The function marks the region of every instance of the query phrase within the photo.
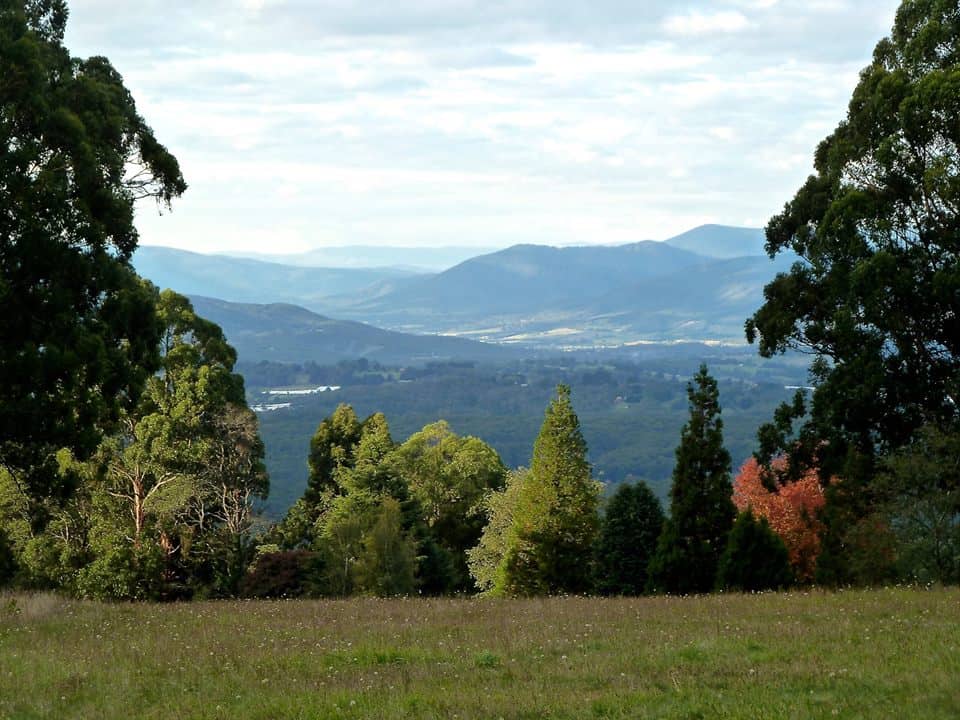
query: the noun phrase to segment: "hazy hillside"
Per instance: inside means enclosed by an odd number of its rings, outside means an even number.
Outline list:
[[[335,268],[373,268],[396,267],[436,272],[444,270],[477,255],[493,252],[495,248],[485,247],[463,247],[457,246],[435,247],[351,246],[320,247],[304,253],[291,254],[245,253],[237,256],[295,266]]]
[[[666,240],[666,244],[712,258],[732,258],[746,256],[767,256],[764,249],[765,235],[763,229],[710,225],[703,225]]]
[[[521,245],[467,261],[440,274],[413,278],[394,288],[381,288],[375,296],[335,298],[335,314],[364,320],[379,325],[420,332],[439,331],[531,345],[578,347],[639,341],[720,340],[743,342],[743,321],[762,304],[762,287],[797,258],[783,255],[772,261],[763,253],[763,231],[754,229],[703,226],[665,242],[642,242],[614,247],[594,246],[561,248]]]
[[[460,338],[435,336],[419,336],[384,330],[357,322],[333,320],[291,304],[240,304],[199,296],[192,296],[191,300],[199,314],[221,326],[242,361],[314,362],[320,364],[330,364],[349,359],[363,358],[398,364],[418,363],[434,360],[495,360],[514,356],[517,351],[507,347],[486,344]]]
[[[359,304],[351,311],[368,313],[379,318],[397,318],[407,322],[438,315],[445,324],[457,319],[478,319],[506,313],[528,315],[570,306],[604,293],[608,289],[636,279],[674,271],[702,260],[694,254],[659,243],[647,241],[630,245],[556,248],[547,246],[519,245],[494,253],[473,258],[437,275],[420,277],[368,303]]]
[[[162,288],[170,288],[184,294],[217,297],[236,302],[291,302],[301,304],[317,303],[327,296],[356,292],[383,281],[396,282],[415,277],[413,272],[388,268],[362,269],[299,267],[222,255],[207,255],[163,247],[141,246],[136,252],[133,262],[137,272]]]
[[[586,305],[592,324],[624,325],[650,338],[657,337],[711,339],[743,338],[743,323],[761,304],[763,287],[776,273],[787,271],[796,259],[793,255],[781,255],[773,261],[766,257],[743,257],[703,262],[676,272],[618,288]]]
[[[329,316],[409,333],[430,334],[440,333],[539,347],[586,347],[644,341],[708,340],[742,341],[743,322],[762,302],[762,288],[779,271],[786,270],[793,260],[781,257],[772,262],[763,252],[763,230],[706,225],[663,242],[644,241],[625,245],[561,247],[520,245],[469,259],[437,274],[414,274],[394,269],[343,269],[300,267],[222,256],[208,256],[161,248],[141,248],[134,261],[140,271],[158,285],[191,294],[243,303],[289,303]],[[290,334],[277,347],[259,341],[258,355],[269,357],[316,350],[314,340]],[[356,347],[362,350],[383,344],[365,337]],[[235,318],[235,335],[252,318]],[[424,353],[446,355],[448,350],[430,347]],[[420,354],[408,346],[401,355]],[[293,361],[310,358],[292,355]]]

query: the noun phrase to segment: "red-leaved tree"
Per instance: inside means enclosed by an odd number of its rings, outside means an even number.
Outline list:
[[[740,513],[752,507],[755,516],[766,518],[770,526],[781,538],[788,549],[790,561],[799,582],[812,580],[819,550],[822,525],[818,518],[818,513],[825,503],[824,493],[816,469],[811,469],[797,480],[776,483],[775,491],[768,490],[764,485],[762,473],[772,471],[776,477],[783,475],[788,466],[785,458],[779,458],[774,461],[770,470],[764,471],[755,458],[750,458],[742,467],[733,484],[733,502]]]

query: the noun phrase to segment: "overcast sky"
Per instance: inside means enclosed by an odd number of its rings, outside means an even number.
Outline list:
[[[888,0],[421,0],[72,0],[67,42],[74,55],[106,54],[123,75],[148,123],[180,161],[190,188],[169,215],[144,206],[139,214],[142,242],[207,252],[230,250],[296,252],[315,247],[354,244],[407,246],[614,243],[665,238],[705,222],[762,227],[811,172],[813,148],[844,116],[850,94],[877,41],[889,32],[898,1]]]

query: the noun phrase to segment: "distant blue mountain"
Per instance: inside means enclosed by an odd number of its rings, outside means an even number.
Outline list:
[[[367,314],[372,318],[417,324],[436,317],[442,318],[445,325],[460,319],[477,319],[502,315],[533,315],[568,308],[605,294],[614,288],[645,278],[669,273],[703,262],[702,256],[659,242],[646,241],[626,245],[610,246],[555,247],[532,245],[518,245],[493,253],[473,258],[439,274],[419,277],[377,297],[343,307],[352,314]]]
[[[301,267],[350,268],[376,268],[393,267],[410,269],[420,272],[439,272],[475,256],[493,251],[494,248],[449,246],[431,247],[352,246],[319,247],[304,253],[290,254],[247,253],[236,256]]]
[[[142,246],[134,254],[133,263],[138,273],[162,288],[170,288],[183,294],[211,296],[238,302],[289,302],[301,304],[315,304],[329,296],[357,292],[379,283],[400,282],[415,277],[416,273],[392,268],[329,268],[299,267],[221,255],[208,255],[164,247]]]
[[[397,365],[420,364],[431,361],[462,360],[476,361],[508,359],[519,354],[517,349],[499,345],[482,343],[462,338],[425,335],[415,335],[379,329],[359,322],[333,320],[297,306],[283,303],[261,304],[235,303],[199,296],[190,296],[191,301],[198,314],[220,325],[230,343],[237,349],[239,357],[246,362],[271,361],[296,363],[312,361],[322,365],[361,358]]]
[[[648,341],[703,340],[743,341],[743,321],[763,303],[762,287],[798,259],[788,254],[771,261],[763,251],[763,230],[706,225],[663,242],[646,241],[616,246],[556,247],[523,244],[471,258],[437,274],[414,274],[393,269],[340,269],[297,267],[222,256],[208,256],[159,248],[140,248],[134,261],[139,271],[157,284],[190,294],[249,304],[290,303],[332,317],[420,335],[442,333],[492,341],[544,347],[579,347]],[[288,352],[299,346],[287,336],[278,346],[290,360],[303,360]],[[235,336],[243,324],[255,322],[254,312],[246,311],[236,318]],[[286,310],[282,325],[295,333]],[[356,353],[363,344],[345,346]],[[430,348],[425,355],[447,351]],[[317,319],[306,324],[315,330]]]
[[[726,259],[747,256],[767,256],[764,248],[765,234],[763,229],[734,227],[717,225],[703,225],[666,240],[666,244],[712,258]]]

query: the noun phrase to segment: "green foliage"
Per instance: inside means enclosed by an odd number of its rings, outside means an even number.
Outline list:
[[[50,505],[67,499],[74,490],[74,479],[59,472],[53,455],[61,448],[70,448],[79,458],[88,456],[122,411],[134,401],[157,364],[158,325],[153,314],[154,296],[128,266],[138,238],[133,222],[135,201],[150,197],[166,206],[186,188],[175,159],[157,142],[115,69],[102,57],[74,59],[62,44],[67,16],[65,3],[58,0],[9,0],[0,7],[0,200],[0,338],[0,463],[15,473],[29,503],[30,522],[37,531],[47,522]]]
[[[648,570],[648,590],[679,594],[708,592],[713,588],[719,560],[736,513],[732,500],[731,459],[723,445],[721,412],[717,385],[703,364],[687,390],[691,417],[682,430],[680,443],[677,448],[671,495],[670,515],[661,534]]]
[[[400,504],[395,499],[388,497],[383,500],[374,525],[362,539],[362,548],[357,567],[357,584],[361,591],[384,597],[410,595],[415,591],[416,546],[413,540],[404,530]]]
[[[811,402],[785,406],[761,433],[763,456],[789,450],[798,471],[816,462],[826,476],[837,475],[845,481],[827,489],[828,507],[820,579],[842,584],[856,579],[845,550],[847,531],[874,511],[867,504],[880,457],[910,443],[916,431],[925,424],[945,425],[957,420],[960,409],[960,268],[957,257],[957,230],[960,219],[960,40],[956,3],[949,0],[906,0],[899,9],[891,36],[879,43],[852,96],[846,119],[820,144],[815,155],[815,172],[767,228],[767,249],[771,256],[790,249],[803,259],[764,288],[765,303],[747,322],[747,335],[765,357],[798,347],[816,356],[810,370],[816,387]]]
[[[355,515],[346,515],[341,517],[331,517],[326,520],[319,544],[325,556],[325,582],[326,594],[337,596],[347,596],[353,594],[356,588],[356,565],[362,550],[364,536],[369,526],[368,518]]]
[[[256,417],[245,405],[242,379],[232,372],[235,354],[218,327],[196,316],[187,299],[165,290],[157,299],[156,312],[163,329],[159,349],[161,372],[149,378],[137,404],[122,414],[118,432],[107,437],[90,460],[80,461],[65,449],[55,455],[58,476],[69,478],[74,489],[70,496],[46,508],[46,524],[38,530],[31,516],[31,496],[10,472],[0,475],[0,525],[16,557],[19,587],[51,588],[88,597],[108,599],[172,599],[200,595],[234,595],[252,557],[253,500],[265,497],[269,489]]]
[[[547,409],[542,427],[535,443],[529,477],[521,486],[504,557],[501,591],[513,595],[538,595],[588,591],[591,583],[591,552],[598,526],[597,512],[599,484],[591,479],[591,470],[586,458],[587,447],[580,431],[579,421],[572,407],[569,387],[561,385]]]
[[[896,541],[896,570],[899,577],[907,581],[934,582],[951,585],[960,582],[960,433],[955,429],[946,431],[928,426],[919,431],[912,443],[885,459],[884,470],[877,482],[878,510],[876,520],[880,520]]]
[[[14,547],[7,533],[3,527],[0,527],[0,588],[5,587],[12,583],[18,569]]]
[[[719,563],[716,584],[719,589],[751,592],[782,589],[790,585],[793,579],[787,548],[779,537],[771,528],[765,518],[755,518],[751,511],[747,511],[738,515],[730,532],[726,547]]]
[[[303,498],[308,505],[321,507],[329,502],[330,498],[341,492],[335,475],[339,469],[352,466],[354,451],[361,437],[363,426],[350,405],[340,404],[330,417],[321,421],[310,443],[310,450],[308,459],[309,471],[308,484]]]
[[[308,458],[309,475],[304,495],[289,509],[283,521],[272,528],[269,535],[285,548],[290,549],[315,546],[327,520],[325,516],[338,498],[346,491],[342,484],[342,476],[354,467],[356,451],[363,432],[364,424],[359,421],[352,407],[341,403],[330,416],[320,422],[311,440]]]
[[[664,515],[659,501],[643,481],[632,484],[621,484],[608,502],[603,517],[596,547],[595,571],[596,575],[595,586],[598,592],[607,595],[639,595],[643,593],[647,582],[647,569],[664,524]]]
[[[453,579],[445,590],[464,591],[470,587],[466,553],[479,542],[485,519],[480,505],[487,493],[503,488],[507,471],[496,452],[488,445],[477,438],[456,436],[444,420],[425,427],[402,444],[391,456],[393,467],[408,483],[411,495],[418,503],[426,529],[452,563]]]
[[[81,597],[105,600],[157,600],[163,598],[168,590],[165,586],[163,575],[166,564],[162,549],[154,544],[131,545],[126,539],[115,534],[97,535],[93,548],[93,560],[78,571],[75,582],[74,592]]]
[[[467,551],[467,564],[475,585],[481,592],[489,593],[504,585],[504,558],[507,552],[509,535],[513,526],[515,513],[523,486],[531,477],[527,469],[519,469],[508,473],[504,488],[499,491],[489,492],[482,502],[482,509],[486,524],[477,545]]]

